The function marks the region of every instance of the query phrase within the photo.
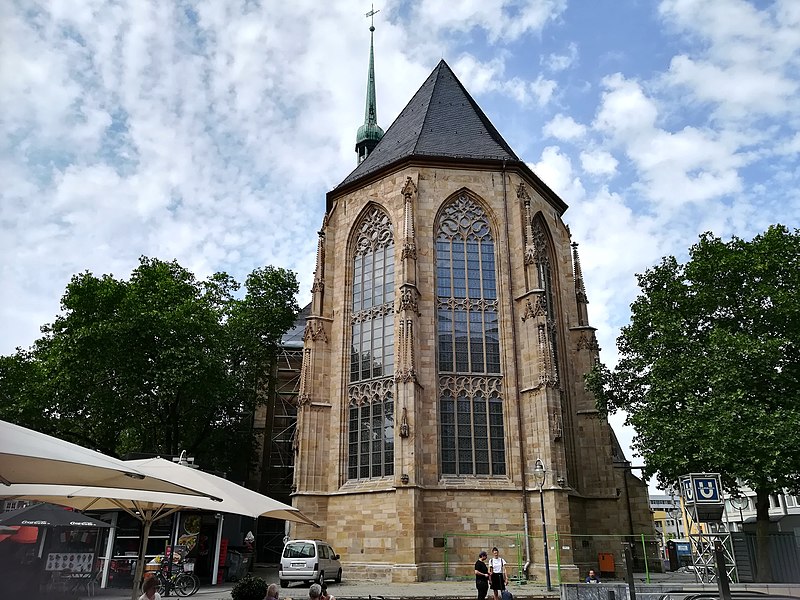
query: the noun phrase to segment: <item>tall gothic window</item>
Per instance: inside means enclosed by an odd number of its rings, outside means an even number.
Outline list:
[[[441,469],[443,475],[506,475],[503,425],[503,412],[495,254],[495,247],[485,212],[467,194],[462,194],[445,208],[438,223],[436,245],[437,327],[440,410]]]
[[[350,371],[348,394],[349,400],[348,479],[365,479],[392,475],[394,462],[394,400],[393,396],[394,346],[394,241],[391,223],[387,214],[375,206],[364,216],[359,225],[353,261],[352,324]]]
[[[547,333],[553,356],[552,373],[553,383],[558,383],[558,348],[556,330],[556,309],[550,247],[542,215],[538,213],[534,218],[532,223],[535,251],[534,259],[537,271],[539,289],[544,290],[547,314]]]

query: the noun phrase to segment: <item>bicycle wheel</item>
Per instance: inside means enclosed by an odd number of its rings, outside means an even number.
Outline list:
[[[199,579],[192,573],[183,573],[178,575],[175,582],[175,591],[180,596],[189,596],[195,594],[199,588]]]

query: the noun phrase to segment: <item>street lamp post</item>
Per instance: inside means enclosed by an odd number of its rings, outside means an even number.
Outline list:
[[[747,497],[742,495],[743,496],[734,496],[730,498],[730,503],[732,508],[738,509],[740,520],[739,531],[744,531],[743,526],[744,523],[743,518],[743,509],[748,506],[748,501]]]
[[[533,475],[539,487],[542,525],[542,531],[544,550],[545,571],[546,579],[546,585],[547,591],[552,591],[549,561],[548,541],[547,536],[543,488],[546,471],[543,463],[541,459],[537,459],[535,465]]]

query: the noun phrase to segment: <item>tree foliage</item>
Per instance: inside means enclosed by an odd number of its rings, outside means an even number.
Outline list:
[[[18,350],[14,355],[0,358],[0,417],[115,455],[136,452],[178,454],[183,449],[193,454],[203,466],[245,474],[253,443],[252,412],[262,397],[255,373],[268,373],[282,334],[291,327],[298,308],[294,299],[299,287],[293,272],[271,267],[257,269],[247,279],[243,298],[234,297],[240,285],[225,273],[217,273],[202,282],[175,261],[169,262],[143,257],[127,281],[108,275],[97,277],[87,272],[73,276],[61,300],[62,313],[42,329],[43,335],[30,350]],[[247,365],[247,376],[243,376],[243,365]]]
[[[690,250],[690,260],[680,265],[674,257],[665,257],[660,264],[637,276],[641,292],[631,307],[631,320],[618,337],[619,363],[613,371],[600,364],[586,378],[603,411],[627,411],[627,423],[637,430],[633,446],[647,464],[645,476],[656,474],[661,485],[674,483],[680,476],[692,472],[720,472],[727,489],[734,490],[739,480],[757,492],[757,520],[765,535],[768,522],[768,496],[785,488],[800,491],[800,364],[800,232],[775,225],[749,242],[735,237],[727,243],[706,232]]]

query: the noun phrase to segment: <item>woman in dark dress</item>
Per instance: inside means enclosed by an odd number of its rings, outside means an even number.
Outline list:
[[[487,555],[486,551],[480,551],[478,559],[475,564],[475,570],[477,594],[477,600],[485,600],[488,592],[490,574],[486,563]]]

